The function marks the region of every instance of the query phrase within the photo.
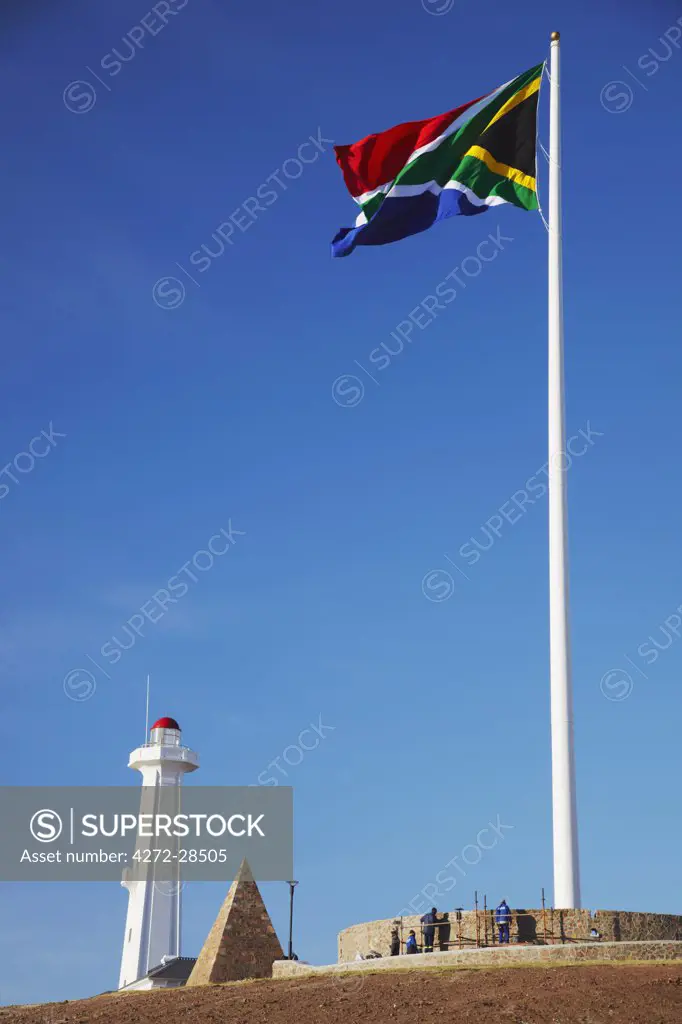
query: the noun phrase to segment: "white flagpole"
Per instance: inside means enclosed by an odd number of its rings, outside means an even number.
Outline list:
[[[550,114],[548,304],[548,437],[550,621],[550,658],[554,878],[554,904],[556,908],[580,908],[580,889],[575,776],[573,710],[568,603],[568,565],[565,442],[563,331],[561,170],[560,79],[560,40],[558,31],[551,35],[550,62]]]
[[[148,673],[146,681],[146,710],[145,733],[145,743],[149,742],[149,707],[150,685],[150,677]]]

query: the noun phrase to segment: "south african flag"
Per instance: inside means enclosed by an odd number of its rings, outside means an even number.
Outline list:
[[[526,210],[537,210],[536,177],[537,105],[544,64],[539,64],[488,94],[444,114],[421,121],[405,123],[346,146],[334,147],[348,190],[361,209],[354,228],[342,228],[332,242],[332,256],[341,257],[350,254],[357,245],[382,245],[415,234],[452,215],[475,215],[505,202]]]

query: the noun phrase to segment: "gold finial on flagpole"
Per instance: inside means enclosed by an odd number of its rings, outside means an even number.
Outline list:
[[[551,37],[550,37],[552,42],[557,41],[559,41],[560,37],[560,33],[557,31],[555,31],[551,33]]]

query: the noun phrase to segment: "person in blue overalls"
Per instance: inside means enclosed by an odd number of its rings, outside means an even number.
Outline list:
[[[408,954],[416,954],[419,952],[416,939],[416,935],[414,930],[410,930],[407,941],[406,940],[405,953]]]
[[[499,944],[509,944],[510,940],[510,926],[512,918],[510,908],[504,898],[495,911],[495,921],[499,931]]]

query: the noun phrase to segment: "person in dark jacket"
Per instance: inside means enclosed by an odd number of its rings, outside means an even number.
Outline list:
[[[391,933],[390,956],[396,956],[400,954],[400,940],[398,928],[394,928]]]
[[[509,944],[510,940],[510,928],[512,917],[510,909],[504,898],[495,911],[495,921],[499,931],[499,944]]]
[[[426,926],[423,930],[424,942],[424,952],[433,952],[433,947],[435,931],[434,925],[437,919],[437,909],[433,906],[430,912],[422,916],[420,920],[422,924]]]
[[[416,939],[416,935],[414,930],[410,930],[406,944],[405,953],[408,954],[414,954],[418,953],[418,948]]]
[[[445,912],[438,923],[438,939],[439,949],[442,951],[447,951],[449,947],[450,936],[451,932],[451,926],[449,920],[449,913]]]

